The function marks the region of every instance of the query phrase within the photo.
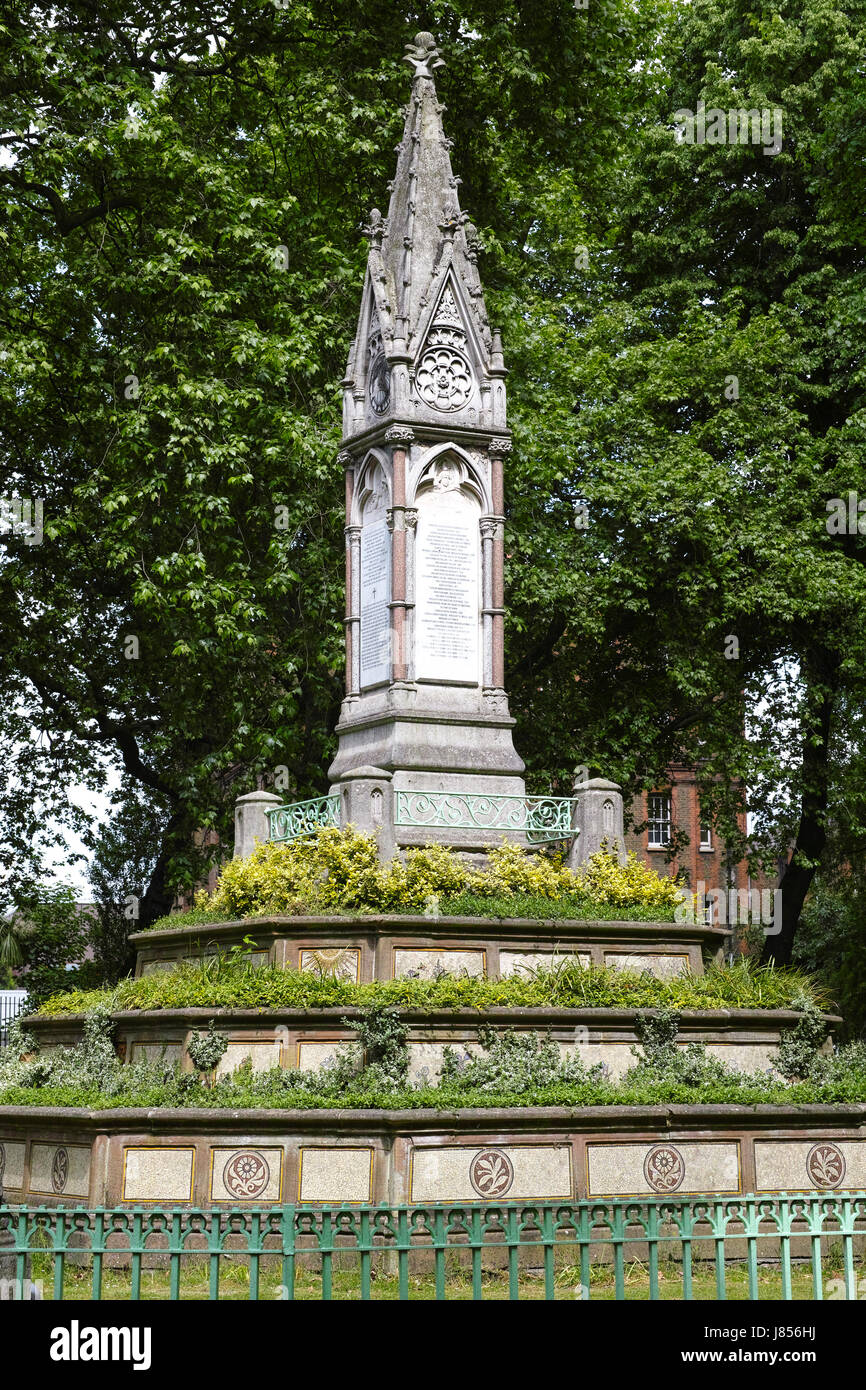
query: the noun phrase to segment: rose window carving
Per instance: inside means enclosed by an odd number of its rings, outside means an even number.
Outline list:
[[[465,335],[456,329],[439,328],[433,330],[419,362],[416,373],[416,384],[419,396],[426,405],[443,412],[455,411],[466,405],[473,391],[472,372],[464,352]]]

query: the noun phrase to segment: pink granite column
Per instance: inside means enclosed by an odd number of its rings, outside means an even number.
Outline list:
[[[385,432],[385,440],[392,445],[392,505],[388,516],[391,533],[391,598],[390,605],[392,632],[391,661],[391,682],[403,682],[407,680],[409,667],[407,647],[407,562],[406,539],[406,462],[408,448],[415,436],[410,427],[392,426]]]
[[[489,453],[491,464],[491,488],[494,520],[496,524],[492,549],[492,576],[491,609],[493,633],[492,644],[492,685],[495,690],[504,690],[504,494],[503,459],[512,449],[511,441],[503,438],[490,440]]]
[[[354,458],[346,451],[341,451],[337,460],[345,468],[345,533],[346,541],[345,564],[345,685],[347,697],[356,697],[359,693],[360,652],[359,641],[360,612],[359,604],[360,568],[359,562],[360,542],[360,528],[352,525],[352,508],[354,488]]]

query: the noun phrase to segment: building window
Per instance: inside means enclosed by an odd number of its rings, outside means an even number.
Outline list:
[[[713,847],[712,830],[710,824],[702,824],[700,828],[700,849],[704,851],[712,851]]]
[[[671,836],[671,795],[667,793],[653,793],[648,796],[648,846],[660,848],[668,846]]]

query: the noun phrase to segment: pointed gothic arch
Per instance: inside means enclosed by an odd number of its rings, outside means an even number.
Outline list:
[[[488,481],[488,472],[481,461],[457,444],[448,441],[432,446],[409,472],[407,492],[411,505],[415,505],[419,494],[428,487],[435,487],[437,471],[445,464],[450,464],[458,474],[458,487],[465,488],[469,495],[473,495],[483,514],[493,510]]]

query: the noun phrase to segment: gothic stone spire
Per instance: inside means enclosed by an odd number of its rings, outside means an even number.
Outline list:
[[[387,217],[374,207],[364,232],[369,241],[368,265],[357,333],[350,354],[345,385],[344,436],[362,432],[390,418],[440,420],[451,417],[456,425],[504,429],[504,369],[500,347],[489,325],[477,265],[479,245],[477,231],[459,205],[459,178],[454,175],[442,119],[444,108],[436,97],[433,72],[444,65],[431,34],[421,32],[408,47],[404,60],[414,71]]]

